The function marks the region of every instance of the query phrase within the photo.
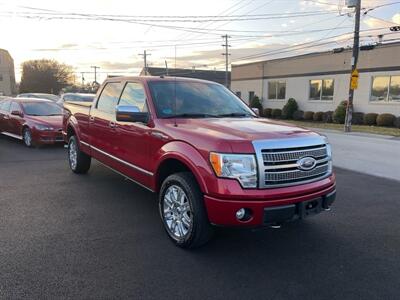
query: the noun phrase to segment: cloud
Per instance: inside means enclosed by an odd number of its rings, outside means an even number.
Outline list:
[[[400,13],[396,13],[392,18],[392,21],[398,24],[400,24]]]
[[[371,28],[375,28],[388,27],[393,25],[394,24],[390,21],[387,21],[371,17],[367,18],[369,19],[364,19],[363,21],[367,26]],[[400,20],[400,14],[397,14],[399,18]],[[393,19],[397,16],[396,15],[391,19],[395,20]]]
[[[59,47],[61,48],[65,48],[63,49],[68,48],[74,48],[80,45],[73,43],[65,43],[67,44],[63,44]]]
[[[133,60],[131,61],[103,61],[98,63],[98,64],[102,69],[112,71],[118,71],[130,69],[135,68],[139,68],[143,66],[143,61],[139,60]]]

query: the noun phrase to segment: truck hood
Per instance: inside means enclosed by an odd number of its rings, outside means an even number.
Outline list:
[[[62,128],[62,121],[63,117],[62,115],[58,115],[56,116],[25,116],[30,120],[35,123],[37,124],[41,124],[45,125],[50,126],[56,129]]]
[[[173,122],[167,126],[175,132],[171,133],[177,138],[180,138],[193,144],[198,148],[202,148],[202,145],[207,144],[210,148],[213,140],[215,145],[229,144],[232,152],[253,152],[252,140],[261,140],[291,138],[306,136],[317,136],[318,134],[304,128],[297,127],[287,123],[274,121],[262,118],[208,118],[206,119],[176,119],[177,127],[173,126]]]

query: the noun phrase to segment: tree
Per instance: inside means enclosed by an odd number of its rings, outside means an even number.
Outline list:
[[[33,60],[22,62],[22,74],[20,86],[20,93],[37,92],[58,94],[61,89],[74,83],[74,77],[73,68],[68,65],[60,63],[54,60],[42,59],[40,60]]]

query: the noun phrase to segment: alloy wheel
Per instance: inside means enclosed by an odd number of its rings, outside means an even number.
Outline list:
[[[176,185],[170,185],[166,191],[163,198],[163,217],[168,230],[172,236],[176,239],[183,239],[187,237],[190,233],[192,229],[193,222],[193,218],[188,198],[185,192],[180,186]]]
[[[77,149],[76,142],[73,140],[71,140],[69,144],[68,150],[69,154],[69,158],[70,166],[72,170],[75,170],[77,165]]]

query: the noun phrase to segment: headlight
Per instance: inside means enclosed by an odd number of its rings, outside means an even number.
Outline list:
[[[327,151],[327,155],[329,160],[328,163],[328,174],[332,174],[333,170],[332,157],[332,149],[331,144],[330,144],[328,139],[327,136],[323,135],[324,141],[325,145],[326,143]]]
[[[36,126],[35,124],[36,129],[43,131],[50,131],[54,130],[54,128],[46,125],[37,124]]]
[[[255,157],[254,155],[236,154],[226,154],[211,152],[210,155],[210,161],[215,173],[218,177],[225,178],[230,178],[238,180],[243,188],[257,188],[257,169]]]

